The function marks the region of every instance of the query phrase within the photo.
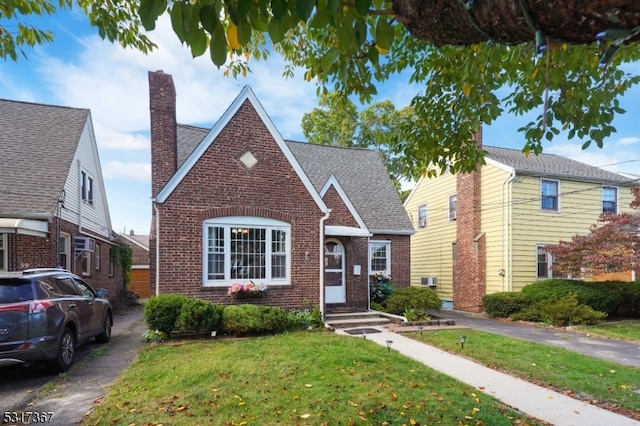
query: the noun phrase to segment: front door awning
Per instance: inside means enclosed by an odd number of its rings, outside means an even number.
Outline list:
[[[325,228],[325,236],[329,236],[360,237],[371,237],[373,234],[366,229],[359,228],[355,227],[342,226],[330,225],[326,225]]]
[[[39,220],[14,218],[0,218],[0,233],[13,233],[36,236],[39,237],[47,237],[48,233],[48,221]]]

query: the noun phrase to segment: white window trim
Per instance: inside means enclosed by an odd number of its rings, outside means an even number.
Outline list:
[[[0,255],[2,256],[2,263],[3,267],[1,269],[0,267],[0,271],[7,271],[7,264],[8,260],[7,249],[7,239],[6,234],[2,233],[0,235],[0,247],[1,251]]]
[[[601,197],[601,205],[603,214],[604,212],[604,190],[607,189],[612,189],[616,191],[616,197],[615,201],[616,205],[616,211],[612,214],[618,214],[620,210],[619,211],[620,199],[620,191],[618,186],[608,185],[604,185],[602,186]]]
[[[544,244],[537,244],[535,248],[536,270],[536,279],[541,281],[553,278],[553,273],[552,269],[553,263],[553,258],[552,253],[546,252],[547,260],[547,277],[538,277],[538,255],[539,249],[543,249],[547,246]]]
[[[209,219],[203,221],[202,234],[202,278],[204,287],[227,287],[235,283],[239,283],[244,284],[248,283],[248,279],[243,279],[231,278],[230,274],[231,254],[227,248],[230,247],[230,231],[231,227],[241,226],[249,228],[262,227],[267,229],[267,241],[268,253],[271,253],[271,230],[284,230],[286,233],[286,269],[285,278],[281,279],[259,279],[253,280],[258,284],[264,284],[270,286],[290,285],[291,281],[291,260],[292,256],[291,237],[291,225],[285,222],[273,219],[245,216],[231,216]],[[212,280],[208,278],[207,270],[208,264],[208,245],[207,232],[210,227],[224,227],[225,250],[224,253],[225,275],[224,279],[216,280]],[[270,276],[270,268],[271,256],[268,256],[268,260],[265,266],[267,275]]]
[[[560,198],[561,190],[561,184],[560,180],[555,179],[541,178],[539,187],[540,201],[539,208],[541,212],[550,213],[560,213],[561,209],[561,196]],[[547,209],[543,208],[543,193],[542,195],[543,182],[556,182],[556,193],[557,205],[555,210],[551,209]]]
[[[87,170],[82,170],[80,180],[80,193],[82,201],[90,206],[94,206],[95,194],[95,180],[91,174]]]
[[[449,222],[453,222],[457,220],[457,193],[452,194],[448,195],[447,202],[447,210],[448,220]],[[456,202],[455,217],[452,217],[451,202],[451,201],[454,196],[456,198]]]
[[[61,232],[60,237],[64,242],[64,247],[58,247],[58,262],[59,264],[60,254],[63,253],[66,255],[66,265],[58,265],[65,269],[71,270],[71,267],[73,260],[74,262],[73,255],[71,252],[71,244],[72,238],[71,234],[65,232]]]
[[[100,250],[101,248],[100,244],[96,243],[95,245],[94,254],[94,264],[95,270],[100,270],[101,264],[101,254]]]
[[[368,247],[368,267],[371,269],[372,253],[372,244],[382,244],[388,246],[386,251],[387,255],[386,264],[386,269],[382,270],[369,270],[369,275],[373,275],[379,272],[383,273],[388,276],[392,276],[391,271],[391,240],[370,240]]]
[[[91,272],[92,257],[92,253],[87,251],[83,251],[82,253],[81,251],[81,260],[82,276],[90,276]],[[86,264],[85,262],[86,259]]]
[[[428,211],[427,204],[422,204],[418,206],[417,211],[418,209],[417,216],[417,220],[418,228],[426,228],[428,223]],[[421,222],[420,212],[421,208],[424,208],[425,213],[424,218],[424,223]]]

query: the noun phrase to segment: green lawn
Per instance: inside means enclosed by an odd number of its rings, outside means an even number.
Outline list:
[[[640,412],[640,396],[637,392],[640,388],[640,369],[626,366],[590,357],[560,348],[484,332],[469,330],[446,330],[407,334],[408,337],[423,341],[450,352],[458,353],[491,367],[499,369],[526,380],[563,391],[575,397],[609,407],[620,405],[620,412]],[[460,347],[459,338],[461,334],[467,335],[464,348]]]
[[[575,329],[594,335],[610,338],[617,339],[637,341],[640,343],[640,320],[629,320],[627,321],[603,322],[602,324],[595,326],[583,326],[575,327]]]
[[[297,332],[267,337],[166,343],[145,349],[136,361],[111,388],[110,392],[85,421],[85,425],[199,425],[263,425],[267,424],[302,425],[532,425],[541,424],[523,417],[493,398],[406,357],[368,340],[322,332]]]

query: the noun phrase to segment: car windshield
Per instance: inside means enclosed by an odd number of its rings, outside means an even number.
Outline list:
[[[13,303],[33,300],[33,295],[31,283],[30,281],[8,279],[0,279],[0,303]]]

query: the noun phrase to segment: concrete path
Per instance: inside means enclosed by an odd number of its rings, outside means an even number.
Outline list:
[[[627,417],[569,397],[559,393],[486,367],[482,365],[396,333],[382,327],[367,327],[378,329],[380,333],[367,333],[366,338],[387,348],[387,340],[392,341],[391,348],[438,371],[474,387],[483,392],[528,415],[557,426],[600,426],[604,425],[617,426],[640,426],[640,422]],[[338,334],[350,335],[343,330],[336,330]],[[353,338],[364,338],[361,334]]]

